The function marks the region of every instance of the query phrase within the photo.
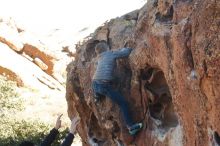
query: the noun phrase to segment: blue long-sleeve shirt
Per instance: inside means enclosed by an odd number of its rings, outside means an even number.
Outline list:
[[[116,59],[122,58],[124,57],[128,57],[132,50],[131,48],[123,48],[117,51],[106,51],[100,54],[98,62],[96,69],[96,71],[93,77],[93,80],[107,80],[111,81],[113,78],[113,72],[116,65]]]

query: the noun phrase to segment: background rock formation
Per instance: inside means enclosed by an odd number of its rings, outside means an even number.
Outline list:
[[[73,56],[70,56],[68,50],[63,51],[63,47],[68,48],[71,46],[61,46],[58,42],[54,41],[55,40],[50,41],[51,38],[47,38],[43,39],[40,37],[32,33],[18,27],[14,21],[10,18],[0,18],[0,46],[1,50],[0,57],[0,74],[5,75],[8,79],[16,81],[19,86],[26,86],[31,87],[35,89],[43,89],[48,87],[52,89],[56,89],[62,91],[64,91],[62,84],[66,83],[64,79],[66,65],[74,59]],[[49,44],[53,41],[53,47]],[[50,36],[54,36],[52,33]]]
[[[214,146],[219,142],[220,126],[219,127],[220,115],[220,40],[220,1],[206,0],[149,0],[145,6],[141,9],[112,20],[97,29],[83,44],[79,45],[76,51],[76,57],[75,61],[68,65],[67,90],[66,96],[68,105],[68,113],[70,118],[77,114],[81,117],[81,122],[78,131],[83,141],[84,146],[95,144],[102,146],[127,145],[148,146],[152,145],[157,146]],[[122,59],[117,62],[116,81],[116,88],[121,91],[129,102],[135,120],[144,122],[144,129],[134,137],[130,137],[120,113],[117,105],[113,104],[108,98],[104,98],[99,104],[95,105],[91,89],[91,79],[95,70],[94,63],[96,56],[94,51],[94,47],[100,40],[106,40],[114,51],[122,47],[126,41],[129,47],[135,48],[128,59]],[[151,84],[148,82],[149,76],[154,74]],[[156,97],[151,94],[156,93]]]

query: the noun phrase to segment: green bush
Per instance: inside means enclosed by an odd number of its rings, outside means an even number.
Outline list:
[[[24,140],[32,141],[32,142],[36,144],[40,144],[41,142],[49,132],[51,129],[51,127],[43,123],[42,123],[35,121],[18,120],[11,118],[5,117],[1,117],[0,122],[1,123],[0,128],[1,133],[0,134],[0,145],[3,146],[17,146]],[[53,146],[58,146],[67,133],[67,129],[60,132],[60,133],[56,140],[53,144]]]
[[[0,146],[17,146],[24,140],[32,141],[33,143],[38,144],[42,141],[52,128],[52,127],[47,124],[40,122],[32,120],[25,120],[16,118],[16,113],[22,111],[20,110],[24,109],[22,99],[16,91],[17,88],[15,83],[11,81],[6,81],[8,80],[4,77],[0,76],[0,132]],[[59,136],[53,144],[53,146],[58,146],[67,133],[67,129],[66,129],[61,132],[60,132]]]
[[[15,109],[20,110],[24,107],[22,107],[22,102],[21,98],[19,98],[17,91],[16,93],[17,86],[16,88],[16,83],[11,81],[7,81],[7,80],[4,76],[0,76],[0,109],[3,110],[7,111],[11,109]]]
[[[31,121],[19,120],[13,119],[15,118],[3,116],[0,120],[1,125],[0,126],[0,131],[4,131],[0,133],[0,145],[8,146],[12,146],[19,145],[20,142],[24,140],[29,140],[35,143],[40,143],[41,139],[45,136],[45,133],[47,133],[49,129],[50,128],[46,125],[45,124]]]

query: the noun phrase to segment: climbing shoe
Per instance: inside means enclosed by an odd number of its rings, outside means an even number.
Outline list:
[[[128,128],[129,129],[129,133],[130,135],[134,135],[139,131],[140,131],[143,126],[143,124],[141,123],[137,123]]]
[[[97,104],[100,100],[100,98],[99,97],[95,97],[94,100],[95,104]]]
[[[94,102],[97,103],[104,97],[104,95],[97,93],[95,93],[94,96]]]

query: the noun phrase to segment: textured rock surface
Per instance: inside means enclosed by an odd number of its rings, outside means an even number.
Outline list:
[[[76,49],[76,59],[67,68],[68,72],[66,97],[68,105],[68,113],[70,118],[76,114],[81,117],[81,123],[78,131],[83,141],[84,146],[95,144],[103,146],[127,145],[148,146],[202,146],[215,145],[219,140],[220,128],[219,124],[220,118],[220,30],[220,1],[206,0],[148,0],[147,4],[141,9],[112,20],[97,29],[91,37]],[[94,46],[101,40],[105,40],[110,44],[112,51],[122,47],[125,42],[128,42],[128,46],[135,48],[129,58],[120,60],[117,63],[116,80],[117,78],[116,88],[121,91],[129,102],[132,114],[136,121],[144,121],[144,129],[134,137],[129,136],[120,113],[117,105],[111,103],[109,99],[105,98],[97,105],[94,104],[91,87],[91,79],[95,70],[94,63],[96,56],[94,50]],[[152,83],[148,83],[149,75],[153,72]],[[152,92],[158,93],[156,97],[152,96]]]

